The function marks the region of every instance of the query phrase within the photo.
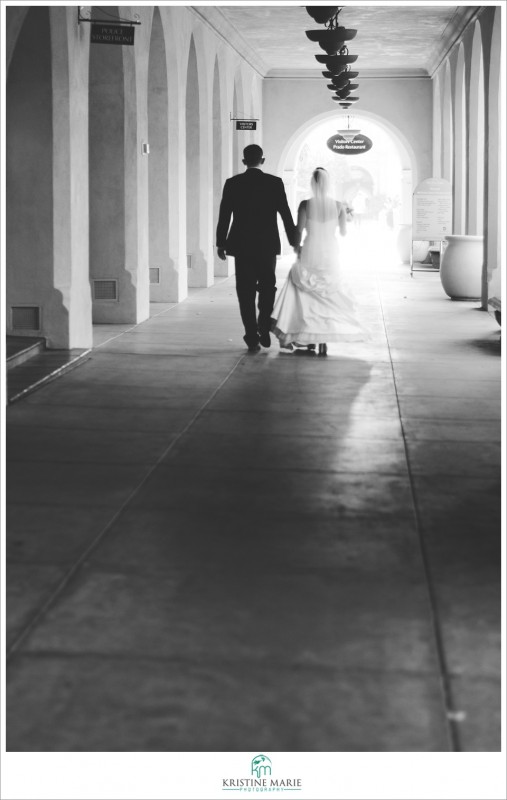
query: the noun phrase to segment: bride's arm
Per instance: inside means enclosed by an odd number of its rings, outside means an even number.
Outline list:
[[[299,250],[304,230],[306,226],[306,200],[303,200],[300,204],[298,209],[298,213],[296,229],[295,246],[294,250]]]
[[[346,236],[346,212],[344,204],[337,202],[338,212],[338,223],[341,236]]]

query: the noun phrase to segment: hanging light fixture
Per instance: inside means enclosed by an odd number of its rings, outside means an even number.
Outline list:
[[[344,70],[347,65],[354,63],[358,57],[357,55],[350,55],[347,46],[343,45],[340,49],[338,54],[334,55],[315,55],[316,60],[326,64],[327,69],[333,72],[335,68],[341,66]]]
[[[350,82],[342,88],[335,92],[342,99],[349,95],[358,88],[359,84],[354,84]]]
[[[323,24],[327,23],[332,19],[338,15],[340,8],[328,6],[324,7],[314,6],[307,6],[306,9],[307,13],[319,24]]]
[[[345,87],[349,84],[351,79],[356,77],[360,73],[346,70],[335,76],[331,73],[323,73],[324,77],[329,77],[331,80],[331,84],[328,84],[333,86],[338,90]]]
[[[326,86],[333,94],[333,100],[342,106],[348,108],[353,103],[358,101],[360,97],[351,97],[351,92],[357,89],[359,84],[351,82],[351,78],[355,78],[360,73],[351,71],[351,66],[359,56],[350,54],[346,43],[356,38],[357,30],[338,25],[338,17],[342,7],[327,7],[307,6],[306,9],[309,15],[317,22],[325,25],[325,30],[306,30],[307,37],[313,42],[317,42],[325,53],[315,55],[316,60],[321,64],[325,65],[326,70],[321,74],[332,82]]]
[[[357,30],[351,29],[347,29],[343,27],[337,27],[332,29],[306,31],[307,37],[312,41],[317,42],[324,51],[329,55],[335,55],[346,42],[351,40],[357,35]]]
[[[360,133],[360,129],[350,128],[350,117],[351,116],[347,115],[347,128],[338,129],[337,133],[344,139],[348,142],[352,141],[355,137],[357,135]]]

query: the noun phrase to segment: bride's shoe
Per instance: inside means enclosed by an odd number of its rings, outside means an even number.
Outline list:
[[[323,344],[319,344],[318,353],[319,355],[323,356],[327,355],[327,344],[325,343],[321,343]]]

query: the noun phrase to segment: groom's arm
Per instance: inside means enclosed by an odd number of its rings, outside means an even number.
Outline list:
[[[227,237],[228,232],[233,209],[232,208],[231,188],[228,179],[224,185],[223,193],[220,205],[216,234],[216,247],[220,250],[225,250]]]
[[[279,179],[279,195],[277,207],[278,214],[280,213],[284,226],[289,243],[293,248],[296,244],[296,230],[291,212],[288,203],[284,186],[282,179]]]

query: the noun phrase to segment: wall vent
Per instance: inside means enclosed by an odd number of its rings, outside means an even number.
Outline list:
[[[156,268],[149,268],[149,278],[150,284],[160,284],[160,268],[154,267]]]
[[[96,301],[118,301],[118,281],[114,279],[93,279],[93,299]]]
[[[36,306],[15,306],[11,308],[11,328],[15,330],[40,331],[40,320],[41,316],[40,311],[40,307]]]
[[[193,259],[192,254],[187,254],[187,269],[192,269],[192,261]]]

